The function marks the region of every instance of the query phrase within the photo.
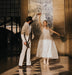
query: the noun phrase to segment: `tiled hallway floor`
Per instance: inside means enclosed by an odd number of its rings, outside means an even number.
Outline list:
[[[45,66],[42,61],[43,60],[35,57],[32,59],[32,67],[26,67],[25,64],[23,69],[19,69],[18,66],[15,67],[1,74],[2,75],[72,75],[72,60],[70,59],[66,56],[60,56],[59,60],[50,60],[50,64],[49,67],[46,63]]]

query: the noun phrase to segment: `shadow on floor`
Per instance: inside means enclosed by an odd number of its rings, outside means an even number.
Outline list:
[[[18,58],[20,57],[6,57],[8,58],[4,58],[0,60],[0,73],[2,73],[18,65]]]

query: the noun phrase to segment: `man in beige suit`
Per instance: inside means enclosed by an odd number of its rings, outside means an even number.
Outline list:
[[[27,54],[26,55],[26,64],[27,66],[31,66],[30,54],[31,50],[31,41],[29,37],[30,37],[31,29],[31,25],[30,25],[33,21],[35,17],[36,19],[36,14],[33,18],[29,16],[29,17],[26,18],[26,22],[24,24],[22,28],[21,34],[22,42],[22,50],[20,55],[19,64],[19,68],[22,68],[23,63],[25,55],[26,52]],[[28,41],[29,45],[28,49],[27,47],[26,44],[27,46],[26,39]],[[34,35],[31,37],[34,38]],[[25,38],[24,36],[25,33]],[[27,49],[27,52],[26,51]]]

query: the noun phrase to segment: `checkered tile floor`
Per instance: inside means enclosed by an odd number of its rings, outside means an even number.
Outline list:
[[[15,67],[1,74],[2,75],[72,75],[72,68],[70,67],[72,67],[71,63],[72,65],[71,59],[70,61],[68,57],[65,57],[61,56],[59,60],[50,60],[50,64],[49,67],[46,63],[45,66],[42,61],[42,59],[36,58],[36,57],[32,59],[32,67],[26,67],[24,64],[23,68],[24,67],[23,69],[19,69],[18,66]],[[69,64],[69,62],[70,62],[70,63]]]

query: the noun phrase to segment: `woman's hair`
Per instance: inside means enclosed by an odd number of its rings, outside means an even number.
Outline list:
[[[47,20],[44,20],[43,22],[46,21],[44,22],[48,23]]]
[[[42,21],[47,23],[47,27],[51,28],[50,27],[50,25],[49,27],[47,20]]]

